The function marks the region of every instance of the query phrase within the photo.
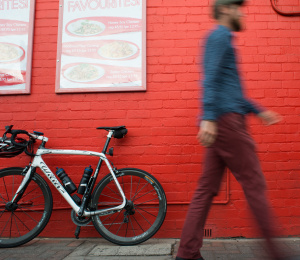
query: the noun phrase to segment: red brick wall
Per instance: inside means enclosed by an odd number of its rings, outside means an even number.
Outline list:
[[[96,127],[106,125],[126,125],[130,131],[124,140],[113,140],[116,155],[112,158],[118,167],[139,167],[150,172],[162,183],[167,195],[169,206],[166,220],[156,237],[179,237],[184,220],[188,203],[191,197],[202,167],[203,148],[198,145],[195,137],[197,133],[198,95],[198,81],[201,77],[199,58],[201,44],[208,29],[212,28],[213,20],[209,17],[211,0],[147,0],[147,92],[70,94],[54,94],[58,14],[58,1],[37,0],[36,4],[31,95],[0,96],[0,108],[1,128],[9,124],[14,124],[15,128],[42,131],[49,137],[48,147],[57,148],[100,150],[104,142],[105,132],[96,131]],[[240,56],[240,65],[248,95],[262,104],[283,114],[283,121],[275,126],[265,127],[261,125],[258,119],[251,117],[249,121],[251,125],[250,129],[258,145],[258,150],[269,189],[269,195],[276,212],[283,235],[299,236],[300,232],[300,206],[299,161],[300,155],[299,129],[300,101],[299,97],[300,71],[299,61],[300,53],[300,17],[283,17],[274,12],[269,1],[263,0],[253,0],[244,8],[247,31],[237,34],[236,42]],[[225,177],[220,195],[216,199],[209,216],[207,227],[212,229],[212,237],[232,237],[236,236],[253,237],[258,236],[239,185],[231,175],[228,184]],[[54,190],[54,212],[50,222],[41,236],[73,236],[75,228],[70,219],[69,211],[60,208],[69,207]],[[54,171],[56,166],[65,168],[74,181],[78,183],[85,167],[91,164],[86,158],[70,157],[63,159],[58,156],[54,159],[46,160]],[[23,155],[17,159],[0,159],[1,167],[12,166],[21,166],[29,160]],[[296,10],[300,1],[284,0],[283,11]],[[97,232],[90,226],[82,230],[82,236],[98,236]],[[277,1],[279,7],[283,0]]]

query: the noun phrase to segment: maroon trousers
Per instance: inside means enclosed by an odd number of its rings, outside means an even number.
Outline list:
[[[279,254],[271,239],[274,235],[274,226],[272,222],[271,210],[266,195],[266,184],[255,149],[255,145],[253,140],[247,131],[244,116],[236,113],[227,113],[218,120],[218,134],[215,143],[210,147],[206,149],[203,172],[195,192],[188,211],[182,233],[179,250],[177,256],[189,259],[196,259],[201,257],[199,249],[202,247],[204,226],[213,198],[218,192],[225,168],[228,167],[242,187],[251,210],[266,241],[271,255],[276,260]]]

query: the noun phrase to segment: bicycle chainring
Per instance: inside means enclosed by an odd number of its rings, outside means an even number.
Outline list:
[[[74,210],[72,210],[71,213],[71,218],[74,224],[78,226],[84,226],[88,225],[91,221],[91,218],[90,217],[86,218],[88,217],[80,217],[76,214]]]

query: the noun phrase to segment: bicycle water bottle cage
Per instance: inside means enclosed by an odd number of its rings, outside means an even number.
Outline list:
[[[113,137],[119,139],[123,138],[127,133],[128,132],[125,126],[119,126],[115,127],[99,127],[96,129],[103,129],[107,131],[113,131]]]

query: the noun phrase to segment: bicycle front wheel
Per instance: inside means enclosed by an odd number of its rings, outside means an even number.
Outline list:
[[[120,211],[106,216],[97,215],[92,217],[93,224],[99,233],[106,239],[118,245],[135,245],[144,242],[153,236],[160,228],[165,218],[167,205],[166,197],[163,189],[159,182],[150,174],[142,170],[130,168],[118,170],[116,177],[125,195],[127,201],[126,206]],[[114,182],[112,175],[108,174],[98,184],[93,194],[92,201],[92,209],[104,209],[114,207],[122,203],[122,198]]]
[[[24,177],[22,168],[13,167],[0,170],[0,248],[15,247],[28,242],[37,236],[44,229],[50,218],[52,210],[52,196],[49,187],[43,178],[36,173],[33,176],[21,199],[16,203],[10,203]]]

